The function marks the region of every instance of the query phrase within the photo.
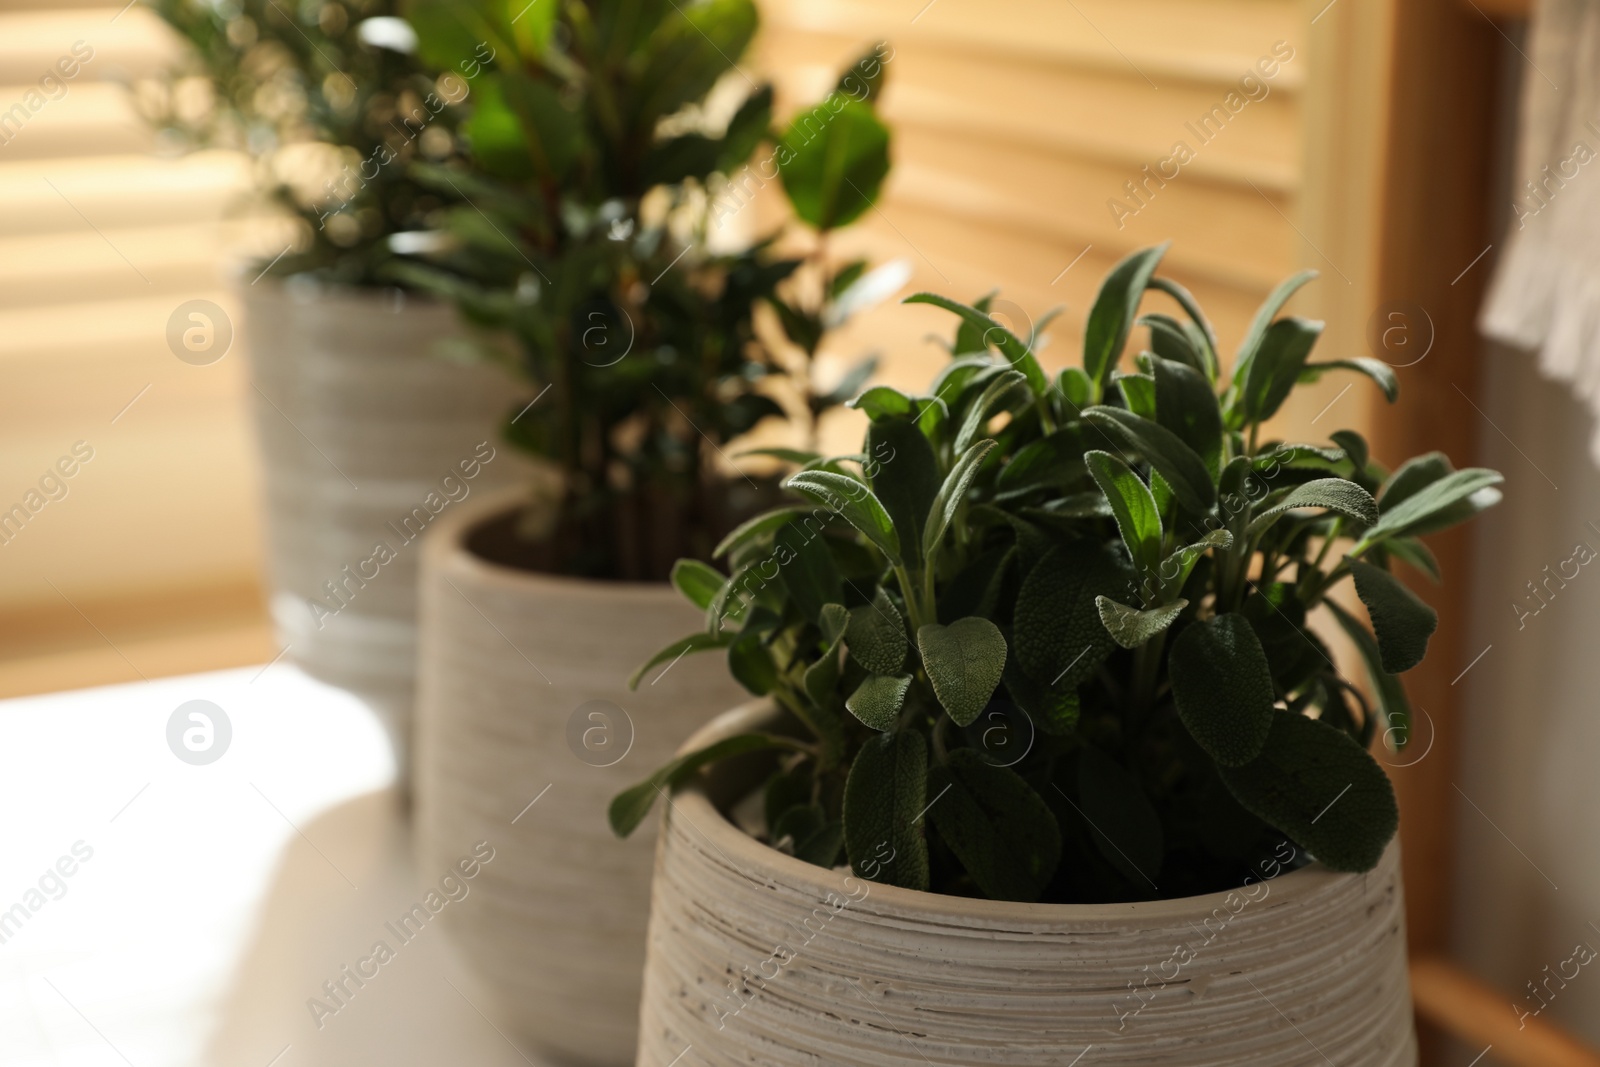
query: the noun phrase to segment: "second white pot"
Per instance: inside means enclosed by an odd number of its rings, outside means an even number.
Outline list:
[[[636,693],[625,688],[628,675],[658,649],[703,625],[703,618],[666,584],[604,583],[543,575],[486,562],[467,546],[474,528],[514,507],[519,497],[502,493],[445,516],[426,539],[422,562],[415,816],[419,854],[425,869],[451,862],[466,845],[487,839],[497,852],[478,878],[471,906],[444,915],[447,930],[496,998],[490,1014],[517,1043],[567,1063],[621,1067],[634,1059],[654,835],[643,829],[625,842],[614,838],[604,816],[611,797],[668,761],[684,738],[741,695],[720,655],[691,656],[653,672]]]

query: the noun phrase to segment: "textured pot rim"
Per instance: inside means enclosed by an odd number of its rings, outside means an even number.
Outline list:
[[[464,541],[473,529],[521,504],[525,495],[525,487],[511,486],[468,500],[459,505],[452,505],[429,527],[424,536],[424,564],[429,569],[479,585],[493,585],[535,595],[582,596],[621,605],[644,603],[654,604],[680,596],[669,582],[638,582],[591,579],[522,569],[486,560],[467,549]],[[509,448],[503,441],[497,446]]]
[[[1226,898],[1237,890],[1151,901],[1097,904],[1043,904],[988,900],[932,893],[873,883],[872,898],[900,913],[914,913],[925,919],[958,926],[973,920],[994,923],[1061,924],[1076,922],[1148,922],[1179,921],[1226,906]],[[841,879],[849,876],[812,865],[769,847],[737,828],[711,800],[700,783],[689,785],[674,797],[674,806],[697,831],[731,861],[768,871],[783,884],[820,897],[838,890]],[[678,751],[682,754],[776,716],[776,707],[767,699],[756,699],[721,714],[693,734]],[[1276,905],[1283,906],[1318,895],[1332,882],[1366,875],[1335,872],[1316,862],[1271,879]],[[1389,842],[1379,866],[1389,863],[1399,848],[1398,835]]]
[[[367,312],[399,314],[409,311],[454,309],[452,304],[426,293],[396,285],[369,287],[319,281],[304,273],[288,277],[261,277],[247,281],[248,267],[241,265],[230,271],[229,281],[235,293],[246,301],[263,298],[301,305],[344,306],[357,307]]]

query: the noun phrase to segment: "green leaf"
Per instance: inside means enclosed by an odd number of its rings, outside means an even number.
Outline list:
[[[860,395],[846,402],[846,407],[863,411],[873,422],[885,418],[900,417],[915,418],[916,402],[913,398],[890,386],[880,385],[868,389]]]
[[[1443,453],[1435,451],[1410,458],[1386,479],[1379,495],[1380,509],[1392,510],[1425,488],[1454,473],[1453,465]]]
[[[1223,424],[1218,400],[1208,380],[1202,373],[1182,364],[1158,357],[1150,360],[1156,384],[1156,421],[1174,433],[1202,459],[1213,480],[1217,478],[1221,467]]]
[[[746,629],[738,634],[728,646],[729,671],[736,680],[755,696],[766,696],[780,685],[780,677],[771,653],[764,643],[762,634],[754,630]]]
[[[1017,705],[1042,732],[1056,736],[1065,736],[1074,730],[1079,719],[1080,707],[1076,692],[1069,688],[1051,685],[1033,680],[1016,662],[1014,657],[1008,660],[1003,673],[1002,682],[1012,702]]]
[[[769,828],[776,827],[780,818],[792,807],[809,805],[814,792],[815,776],[815,764],[808,760],[802,760],[787,769],[780,768],[769,777],[763,792],[763,803],[765,822]]]
[[[983,431],[989,420],[995,413],[994,407],[1006,396],[1025,384],[1026,379],[1019,371],[1004,369],[990,380],[982,393],[966,410],[953,445],[953,452],[958,455],[964,453],[978,434]],[[1013,401],[1004,411],[1018,405]]]
[[[661,663],[674,661],[690,653],[728,647],[736,636],[731,632],[719,632],[711,633],[700,631],[676,641],[657,652],[629,677],[628,686],[630,690],[636,690],[645,674]]]
[[[793,520],[776,532],[770,562],[776,565],[778,575],[792,600],[807,620],[818,622],[826,604],[843,601],[843,585],[834,557],[821,533],[822,523],[807,517]]]
[[[945,532],[962,504],[982,462],[997,443],[987,439],[973,444],[960,457],[944,480],[930,508],[923,532],[923,558],[934,560]]]
[[[1086,474],[1083,458],[1085,447],[1084,436],[1077,424],[1056,431],[1030,442],[1019,449],[1001,469],[995,481],[997,500],[1013,499],[1044,489],[1062,490],[1080,481]]]
[[[1351,430],[1342,430],[1331,433],[1328,438],[1345,451],[1357,472],[1364,472],[1369,462],[1369,451],[1366,441],[1358,432]]]
[[[907,563],[914,568],[921,565],[923,526],[941,484],[939,465],[929,441],[916,424],[904,417],[886,417],[869,424],[866,437],[866,450],[871,459],[866,465],[872,490],[878,496],[896,529],[905,532],[900,542],[906,549]]]
[[[910,675],[898,676],[872,674],[868,676],[846,701],[846,709],[866,726],[881,732],[893,730],[903,707],[911,681]]]
[[[833,511],[866,537],[896,563],[903,563],[898,535],[882,503],[866,485],[847,476],[826,471],[803,471],[790,477],[783,486],[803,493]]]
[[[771,123],[773,104],[773,89],[771,85],[762,85],[746,98],[730,120],[720,143],[716,169],[726,174],[731,174],[748,159],[768,133]]]
[[[1410,704],[1402,680],[1384,669],[1381,652],[1373,636],[1360,621],[1329,598],[1324,604],[1352,641],[1363,661],[1373,690],[1377,698],[1386,734],[1395,739],[1397,749],[1403,748],[1408,739],[1412,720]]]
[[[844,791],[843,812],[847,857],[856,876],[909,889],[927,890],[929,886],[928,850],[920,819],[927,802],[927,746],[922,734],[912,729],[873,735],[862,746],[851,766]]]
[[[924,668],[940,703],[957,725],[965,727],[975,720],[988,704],[1001,679],[1007,655],[1006,639],[994,623],[979,617],[965,617],[946,626],[935,623],[924,624],[916,634]]]
[[[1195,346],[1201,349],[1206,361],[1205,373],[1210,381],[1215,382],[1220,371],[1216,335],[1194,298],[1184,287],[1168,278],[1152,277],[1147,288],[1162,292],[1171,297],[1184,311],[1195,331],[1189,335],[1195,340]]]
[[[1298,381],[1308,356],[1321,334],[1325,323],[1292,317],[1273,322],[1264,333],[1253,360],[1248,364],[1234,410],[1238,414],[1230,422],[1235,426],[1265,421],[1277,412]],[[1241,380],[1236,369],[1235,382]]]
[[[1143,418],[1156,420],[1156,388],[1153,376],[1145,374],[1114,371],[1111,379],[1121,392],[1126,408]]]
[[[1216,499],[1215,485],[1204,461],[1171,430],[1123,409],[1098,406],[1084,410],[1084,418],[1100,428],[1109,430],[1131,450],[1137,453],[1165,478],[1181,505],[1190,512],[1202,515],[1209,511]]]
[[[1199,541],[1175,550],[1163,560],[1159,568],[1161,598],[1165,601],[1182,590],[1199,559],[1211,548],[1227,549],[1233,546],[1233,536],[1227,529],[1217,529],[1208,533]]]
[[[1232,373],[1234,389],[1239,389],[1248,378],[1251,365],[1265,336],[1277,314],[1298,289],[1318,276],[1318,271],[1308,270],[1297,273],[1286,280],[1273,291],[1259,308],[1238,349]]]
[[[1102,385],[1107,382],[1132,328],[1142,296],[1170,242],[1134,252],[1116,265],[1103,281],[1089,315],[1085,330],[1083,367],[1090,379]]]
[[[1414,538],[1389,538],[1383,543],[1382,550],[1428,575],[1436,583],[1441,580],[1441,573],[1438,561],[1430,549],[1422,542]]]
[[[1060,830],[1048,805],[1019,775],[1007,768],[993,765],[974,749],[956,749],[944,764],[934,767],[928,774],[928,789],[936,798],[929,809],[929,819],[978,888],[990,899],[1035,902],[1042,896],[1060,861],[1062,846]]]
[[[1379,646],[1383,671],[1398,675],[1416,666],[1425,657],[1428,641],[1438,625],[1438,614],[1386,570],[1363,561],[1351,558],[1347,560],[1351,568],[1358,596],[1368,609]]]
[[[1133,649],[1145,644],[1152,638],[1166,630],[1188,605],[1188,601],[1181,598],[1150,610],[1142,610],[1128,606],[1104,596],[1098,596],[1095,601],[1102,623],[1118,645],[1126,649]]]
[[[1467,468],[1448,475],[1418,490],[1391,507],[1384,508],[1380,519],[1368,531],[1351,553],[1358,556],[1372,545],[1390,537],[1434,532],[1468,518],[1498,502],[1501,496],[1496,488],[1504,479],[1498,472],[1481,468]]]
[[[1341,478],[1327,478],[1314,480],[1295,487],[1277,504],[1255,515],[1247,528],[1247,537],[1255,537],[1286,513],[1301,508],[1320,508],[1333,511],[1369,525],[1377,521],[1379,508],[1371,495],[1354,482]]]
[[[830,230],[854,222],[874,204],[889,169],[890,131],[869,105],[848,99],[835,111],[829,103],[798,113],[781,139],[777,157],[781,181],[797,216],[820,231]]]
[[[691,559],[680,559],[674,565],[670,574],[670,582],[680,593],[700,610],[705,611],[727,580],[724,575],[702,562]]]
[[[799,517],[814,513],[815,509],[804,506],[788,506],[766,512],[742,523],[727,535],[715,548],[712,558],[719,559],[745,544],[772,533]]]
[[[1165,314],[1146,314],[1139,318],[1135,324],[1147,327],[1149,331],[1151,349],[1158,357],[1189,367],[1199,373],[1203,379],[1208,379],[1208,363],[1204,350],[1204,342],[1190,332],[1193,328]]]
[[[613,831],[619,837],[628,837],[645,818],[658,796],[667,790],[677,788],[702,767],[745,753],[782,748],[796,749],[797,744],[790,739],[767,734],[753,733],[726,738],[699,750],[675,758],[643,781],[617,795],[608,807],[608,820]]]
[[[1322,373],[1331,370],[1348,370],[1365,375],[1380,387],[1389,403],[1398,400],[1399,390],[1398,380],[1391,366],[1381,361],[1367,357],[1355,357],[1348,359],[1306,363],[1299,381],[1310,382],[1318,380]]]
[[[1168,660],[1173,697],[1181,719],[1200,747],[1223,766],[1240,766],[1255,758],[1260,752],[1273,721],[1275,696],[1268,661],[1257,636],[1245,617],[1234,612],[1188,626],[1175,640]]]
[[[877,587],[872,604],[851,608],[846,641],[850,655],[867,670],[884,675],[898,674],[903,668],[909,647],[903,617],[882,587]]]
[[[1398,810],[1392,787],[1382,767],[1344,731],[1312,719],[1289,713],[1274,713],[1270,733],[1260,755],[1245,766],[1221,769],[1226,785],[1243,806],[1307,849],[1318,860],[1332,870],[1359,873],[1374,868],[1398,826]]]
[[[1013,648],[1020,665],[1032,679],[1048,684],[1051,689],[1072,692],[1095,672],[1116,645],[1102,623],[1094,600],[1098,595],[1119,596],[1127,585],[1129,575],[1114,553],[1106,550],[1088,550],[1075,546],[1051,548],[1025,577],[1017,596],[1014,614]]]
[[[933,305],[961,316],[964,321],[981,332],[986,343],[995,345],[1015,369],[1024,374],[1035,396],[1043,396],[1049,388],[1049,382],[1030,347],[983,311],[932,293],[923,292],[904,299],[904,303],[924,303]]]
[[[1150,573],[1155,570],[1160,553],[1163,531],[1158,507],[1150,489],[1127,464],[1106,452],[1091,450],[1084,454],[1085,464],[1096,483],[1106,495],[1123,541],[1132,559],[1142,573]]]
[[[1143,789],[1133,775],[1108,755],[1093,746],[1085,746],[1079,758],[1078,791],[1082,814],[1090,825],[1091,835],[1100,854],[1138,887],[1153,886],[1160,872],[1165,853],[1164,835],[1160,818]]]
[[[850,614],[842,604],[828,603],[821,609],[819,624],[825,646],[823,654],[805,669],[802,679],[804,691],[814,704],[823,709],[829,707],[840,677],[840,648]]]

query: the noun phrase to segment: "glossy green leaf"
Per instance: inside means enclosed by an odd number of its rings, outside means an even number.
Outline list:
[[[851,223],[873,206],[889,169],[890,130],[867,104],[837,97],[808,111],[802,110],[792,121],[781,139],[777,157],[780,179],[797,216],[819,230],[826,231]]]
[[[1275,695],[1267,658],[1256,634],[1245,617],[1232,613],[1187,626],[1174,641],[1168,663],[1173,696],[1181,720],[1199,745],[1222,766],[1240,766],[1258,756],[1273,721]]]

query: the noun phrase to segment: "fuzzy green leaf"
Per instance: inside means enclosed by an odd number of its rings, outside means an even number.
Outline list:
[[[1220,471],[1223,435],[1223,421],[1218,399],[1205,375],[1194,368],[1161,357],[1150,360],[1156,387],[1156,421],[1174,433],[1202,459],[1214,480]]]
[[[1112,372],[1112,381],[1120,391],[1127,409],[1144,418],[1155,420],[1157,416],[1156,384],[1152,374]]]
[[[851,656],[866,669],[878,674],[890,675],[899,673],[904,666],[909,646],[903,617],[885,591],[880,587],[875,590],[873,603],[852,608],[846,636],[846,644]]]
[[[1163,532],[1159,510],[1150,489],[1136,473],[1117,457],[1103,451],[1091,450],[1084,454],[1085,464],[1096,483],[1106,495],[1123,541],[1136,565],[1144,572],[1152,572],[1157,565]]]
[[[1102,623],[1118,645],[1126,649],[1137,648],[1168,628],[1188,605],[1188,601],[1180,598],[1172,602],[1152,609],[1142,610],[1128,606],[1104,596],[1098,596],[1096,604]]]
[[[979,331],[986,345],[993,344],[1016,370],[1024,374],[1032,391],[1041,397],[1049,388],[1049,382],[1030,347],[983,311],[932,293],[924,292],[915,294],[905,299],[904,303],[927,303],[959,315],[966,324]]]
[[[1169,658],[1169,671],[1174,701],[1181,719],[1198,744],[1222,766],[1241,766],[1258,756],[1273,722],[1275,696],[1268,661],[1258,638],[1245,616],[1231,613],[1189,626],[1175,640]]]
[[[1504,480],[1498,472],[1482,468],[1467,468],[1447,475],[1419,489],[1393,506],[1384,508],[1381,518],[1368,531],[1360,543],[1350,551],[1352,555],[1360,555],[1370,546],[1389,537],[1434,532],[1468,518],[1498,502],[1501,495],[1496,487]]]
[[[777,667],[769,650],[763,642],[762,634],[755,630],[747,629],[737,635],[728,646],[729,671],[735,679],[755,696],[765,696],[778,687],[780,679]]]
[[[1318,271],[1308,270],[1296,274],[1285,280],[1270,294],[1257,311],[1237,351],[1233,369],[1233,389],[1240,389],[1248,378],[1250,365],[1254,360],[1268,330],[1279,312],[1293,294],[1301,287],[1318,276]]]
[[[1132,328],[1142,296],[1170,242],[1136,251],[1118,263],[1106,277],[1091,308],[1085,330],[1083,369],[1093,381],[1103,384],[1107,382]]]
[[[947,762],[929,771],[928,790],[935,799],[927,813],[942,838],[981,891],[990,899],[1030,902],[1038,901],[1060,862],[1062,846],[1060,830],[1049,807],[1024,779],[1008,768],[993,765],[974,749],[959,749],[951,753]]]
[[[675,758],[643,781],[617,795],[608,807],[608,820],[613,831],[619,837],[627,837],[645,818],[658,796],[667,790],[676,789],[700,768],[744,753],[781,748],[794,748],[796,743],[786,738],[760,733],[734,736],[714,743],[702,749]]]
[[[1361,622],[1330,599],[1325,601],[1325,605],[1349,637],[1360,655],[1377,698],[1386,736],[1392,738],[1397,749],[1403,748],[1409,739],[1412,717],[1409,699],[1401,679],[1384,669],[1382,653],[1374,637]]]
[[[829,508],[869,539],[893,561],[902,562],[899,537],[882,503],[865,484],[847,476],[825,471],[803,471],[792,476],[784,483],[785,487],[798,491]]]
[[[1388,402],[1393,403],[1398,399],[1399,391],[1398,379],[1390,365],[1378,360],[1367,357],[1355,357],[1348,359],[1307,363],[1300,377],[1301,382],[1315,381],[1327,370],[1348,370],[1365,375],[1380,387]]]
[[[787,524],[793,519],[814,511],[813,508],[802,506],[787,506],[763,513],[740,524],[717,545],[713,553],[713,559],[719,559],[743,545],[756,540]]]
[[[1354,482],[1341,478],[1327,478],[1314,480],[1295,487],[1277,504],[1255,515],[1247,528],[1247,536],[1255,537],[1288,512],[1302,508],[1320,508],[1333,511],[1369,525],[1377,521],[1378,507],[1372,496]]]
[[[1128,583],[1128,572],[1111,551],[1056,548],[1050,549],[1028,573],[1018,593],[1014,613],[1013,647],[1020,665],[1032,679],[1060,691],[1071,692],[1095,673],[1116,644],[1101,622],[1095,597],[1121,595]]]
[[[1354,558],[1347,560],[1351,568],[1358,596],[1368,609],[1380,651],[1383,670],[1391,674],[1399,674],[1417,665],[1425,656],[1429,639],[1438,625],[1438,614],[1386,570]]]
[[[1398,810],[1392,786],[1382,767],[1345,732],[1324,723],[1295,714],[1274,712],[1268,739],[1259,756],[1244,766],[1221,769],[1224,783],[1244,807],[1306,848],[1317,860],[1334,871],[1363,872],[1374,868],[1398,826]]]
[[[923,531],[923,555],[925,559],[933,559],[945,532],[963,502],[981,464],[997,443],[991,439],[985,439],[974,444],[961,455],[940,487],[931,507]]]
[[[1190,512],[1202,515],[1209,511],[1216,499],[1215,487],[1205,461],[1170,429],[1123,409],[1099,406],[1086,409],[1083,417],[1103,430],[1109,430],[1131,450],[1137,453],[1165,478],[1182,506]]]
[[[664,662],[673,661],[689,653],[728,647],[737,636],[731,631],[711,632],[695,632],[667,646],[656,653],[629,677],[628,686],[630,690],[637,689],[644,675],[654,667]]]
[[[1262,422],[1276,413],[1298,382],[1308,356],[1325,327],[1323,322],[1290,317],[1273,322],[1264,333],[1255,355],[1244,375],[1231,426]]]
[[[874,674],[867,677],[846,701],[846,708],[861,722],[874,730],[888,731],[893,729],[903,707],[911,681],[910,676],[895,676]]]
[[[1148,288],[1168,295],[1181,307],[1193,328],[1194,332],[1186,331],[1194,340],[1194,347],[1200,350],[1205,359],[1206,365],[1203,369],[1210,381],[1215,382],[1220,370],[1216,334],[1194,298],[1184,287],[1168,278],[1154,277],[1150,280]]]
[[[698,609],[705,611],[727,580],[726,576],[700,561],[689,559],[680,559],[674,565],[670,574],[671,584]]]
[[[925,891],[929,886],[929,865],[927,845],[920,819],[927,802],[927,746],[922,734],[914,730],[903,730],[869,737],[854,759],[846,782],[843,804],[846,850],[853,872],[860,878]]]
[[[958,725],[965,726],[976,720],[988,703],[1001,679],[1007,655],[1006,640],[994,623],[979,617],[965,617],[946,626],[934,623],[925,624],[918,630],[917,640],[924,668],[940,703]]]
[[[1025,377],[1018,371],[1005,369],[988,381],[982,393],[966,409],[952,448],[955,454],[962,455],[984,429],[990,419],[1001,410],[1009,410],[1009,407],[997,408],[1001,401],[1026,383]]]
[[[1211,548],[1226,549],[1233,545],[1233,535],[1227,529],[1217,529],[1208,533],[1199,541],[1175,550],[1162,561],[1159,568],[1161,598],[1165,601],[1182,590],[1199,559]]]
[[[909,565],[915,568],[922,564],[921,543],[924,525],[942,481],[938,462],[928,439],[915,423],[904,417],[886,417],[869,423],[866,438],[866,453],[873,459],[867,464],[870,486],[882,503],[896,529],[905,533],[901,540]]]
[[[995,482],[997,500],[1014,499],[1042,489],[1062,490],[1080,481],[1085,475],[1084,457],[1085,446],[1084,435],[1079,426],[1074,425],[1051,433],[1021,447],[1001,470]]]

